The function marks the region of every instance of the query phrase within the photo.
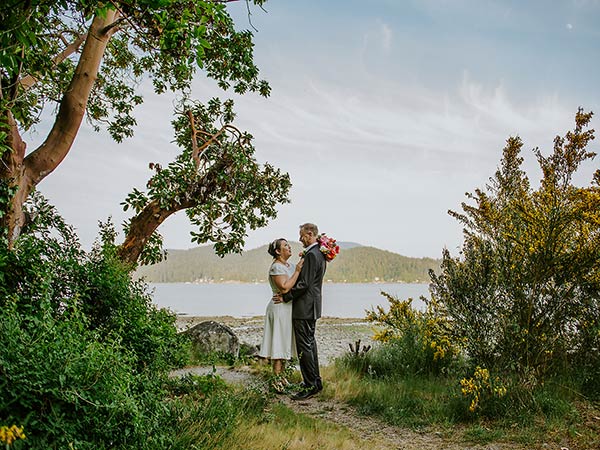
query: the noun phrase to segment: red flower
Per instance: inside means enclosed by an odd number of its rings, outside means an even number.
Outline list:
[[[330,262],[339,254],[340,250],[339,246],[337,244],[335,239],[328,237],[324,234],[320,234],[317,238],[317,241],[319,245],[320,251],[324,254],[326,261]]]

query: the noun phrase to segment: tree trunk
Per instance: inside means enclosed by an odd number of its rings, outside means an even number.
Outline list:
[[[91,90],[97,78],[98,71],[108,42],[115,29],[109,26],[116,20],[118,12],[109,9],[104,17],[96,16],[92,22],[72,80],[63,97],[52,129],[42,145],[25,157],[25,145],[20,136],[17,124],[9,111],[4,119],[10,128],[9,144],[13,150],[3,155],[0,167],[0,178],[11,188],[16,190],[1,220],[1,225],[6,228],[10,248],[18,236],[24,223],[23,204],[35,186],[56,169],[69,152],[76,137],[83,119]]]
[[[159,201],[153,200],[139,213],[131,220],[130,226],[125,240],[118,250],[118,255],[121,260],[135,266],[149,238],[159,226],[170,216],[176,212],[187,207],[182,205],[173,205],[167,209],[160,208]]]
[[[176,203],[174,202],[166,208],[161,208],[158,200],[153,200],[139,213],[131,220],[128,232],[123,243],[118,250],[118,255],[121,260],[135,266],[147,242],[154,231],[169,217],[176,212],[202,204],[213,194],[217,187],[217,175],[228,170],[228,163],[223,159],[211,167],[204,177],[199,181],[192,192],[181,192],[182,201]]]

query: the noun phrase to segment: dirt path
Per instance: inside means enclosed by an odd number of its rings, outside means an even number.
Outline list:
[[[273,398],[273,402],[280,402],[296,413],[327,421],[348,429],[355,435],[357,439],[367,443],[369,448],[375,450],[393,449],[412,450],[522,450],[526,448],[511,444],[498,443],[483,445],[456,443],[444,437],[444,433],[436,431],[422,432],[416,432],[406,428],[394,427],[374,417],[368,417],[360,414],[351,406],[332,399],[327,399],[318,396],[304,401],[293,401],[286,395],[279,395]],[[200,366],[202,367],[191,367],[172,372],[172,376],[182,376],[188,373],[203,375],[214,373],[222,377],[226,382],[245,385],[252,384],[262,386],[266,392],[268,388],[266,383],[251,372],[249,367],[236,368],[216,367]]]
[[[436,450],[440,449],[449,450],[496,450],[521,449],[519,447],[502,444],[474,445],[453,443],[445,439],[442,432],[424,432],[420,433],[404,428],[391,426],[376,418],[360,415],[353,407],[337,401],[328,399],[314,398],[304,401],[294,401],[285,396],[281,396],[277,399],[295,412],[332,422],[353,432],[357,438],[371,443],[370,448],[375,449]]]
[[[440,431],[418,432],[408,429],[391,426],[376,418],[364,416],[358,413],[355,408],[337,401],[320,396],[304,401],[291,401],[288,396],[278,395],[272,401],[282,403],[295,412],[334,423],[349,430],[370,449],[448,450],[519,450],[525,447],[499,443],[480,445],[453,442],[445,433]],[[373,330],[372,325],[360,319],[321,318],[317,328],[317,339],[319,347],[319,356],[325,366],[348,351],[348,344],[360,339],[363,344],[375,344],[372,340]],[[178,329],[185,329],[205,320],[214,320],[231,327],[242,342],[254,345],[259,343],[262,335],[263,317],[243,318],[222,317],[214,318],[180,316],[178,320]],[[216,367],[216,373],[227,382],[247,385],[251,384],[261,386],[265,391],[269,388],[263,380],[251,373],[250,368],[246,367],[232,369],[223,367]],[[173,375],[181,376],[188,372],[200,375],[213,373],[213,367],[193,367],[174,372]]]

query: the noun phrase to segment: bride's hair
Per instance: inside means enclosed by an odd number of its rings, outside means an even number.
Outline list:
[[[270,243],[268,247],[267,251],[272,257],[276,259],[278,255],[275,250],[279,250],[281,247],[281,243],[285,241],[288,241],[284,238],[279,238]]]

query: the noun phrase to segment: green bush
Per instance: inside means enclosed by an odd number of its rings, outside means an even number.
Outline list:
[[[24,427],[27,447],[36,448],[122,448],[165,449],[173,439],[172,432],[181,418],[168,401],[168,371],[183,363],[188,350],[185,342],[177,335],[172,314],[154,307],[144,285],[131,280],[129,269],[114,257],[114,247],[108,240],[88,254],[79,247],[76,235],[41,197],[35,195],[32,210],[35,220],[15,244],[14,249],[0,248],[0,305],[4,313],[0,316],[0,417],[7,423]]]
[[[454,341],[462,342],[474,364],[499,372],[517,374],[523,383],[538,382],[557,376],[573,375],[582,377],[582,387],[588,395],[598,396],[600,357],[600,171],[596,171],[588,187],[574,185],[573,179],[581,165],[596,155],[586,149],[594,137],[594,130],[588,128],[592,114],[579,110],[575,119],[575,129],[562,137],[555,137],[553,153],[545,157],[537,148],[535,152],[542,174],[539,186],[532,189],[528,176],[522,168],[523,158],[520,154],[523,143],[518,137],[508,139],[499,168],[485,189],[478,189],[467,197],[475,204],[462,204],[463,213],[450,213],[465,226],[465,241],[458,257],[453,257],[444,249],[441,274],[432,274],[431,295],[439,306],[439,313],[448,316]]]
[[[144,417],[158,407],[156,387],[147,393],[148,387],[157,385],[131,371],[136,360],[118,342],[100,339],[99,333],[86,329],[87,319],[77,310],[64,311],[61,317],[54,319],[45,305],[40,305],[40,316],[22,315],[14,305],[5,305],[0,324],[0,363],[3,381],[0,390],[0,416],[8,418],[9,423],[17,423],[25,427],[28,443],[35,448],[67,448],[71,443],[77,448],[91,448],[97,445],[120,447],[135,446],[146,441],[148,417]]]
[[[376,323],[381,331],[376,333],[374,338],[384,343],[365,354],[347,355],[344,360],[346,364],[353,366],[361,372],[366,372],[373,376],[382,377],[390,375],[435,375],[447,373],[461,362],[459,346],[450,341],[447,330],[449,325],[445,318],[436,314],[430,302],[424,312],[412,307],[412,299],[400,300],[382,291],[383,296],[387,298],[390,307],[387,311],[380,305],[374,310],[367,312],[367,320]]]

